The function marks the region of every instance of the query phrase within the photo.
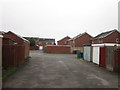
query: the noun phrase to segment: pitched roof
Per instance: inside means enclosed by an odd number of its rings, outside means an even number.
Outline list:
[[[74,40],[78,38],[87,33],[88,32],[84,32],[84,33],[78,35],[68,40],[69,41]]]
[[[11,33],[15,35],[24,41],[30,43],[28,40],[22,37],[21,36],[14,33],[10,31],[6,33]]]
[[[105,32],[99,34],[93,38],[92,39],[92,40],[105,38],[107,36],[116,31],[118,32],[118,31],[114,29],[114,30],[109,31]],[[120,33],[120,32],[119,31],[119,33]]]
[[[65,39],[66,38],[72,39],[68,36],[67,36],[63,38],[58,41],[58,42]]]
[[[4,31],[0,31],[0,35],[2,35],[6,33]]]

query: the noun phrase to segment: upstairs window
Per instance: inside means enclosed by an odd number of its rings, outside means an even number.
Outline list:
[[[118,43],[119,42],[119,38],[116,38],[116,42]]]
[[[103,41],[100,37],[99,42],[100,43],[104,42]]]

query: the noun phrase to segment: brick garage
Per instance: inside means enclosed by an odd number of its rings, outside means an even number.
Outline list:
[[[71,46],[67,45],[48,45],[46,46],[44,51],[47,53],[70,53],[71,49]]]

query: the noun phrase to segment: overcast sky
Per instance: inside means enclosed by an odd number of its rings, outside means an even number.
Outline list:
[[[0,29],[6,31],[10,30],[22,36],[31,36],[49,38],[54,38],[57,40],[58,40],[68,35],[68,36],[73,37],[79,34],[84,32],[88,32],[90,35],[94,36],[104,31],[106,31],[116,29],[118,28],[118,1],[120,1],[120,0],[2,0],[0,4],[2,4],[0,6],[2,7],[0,11],[1,18],[0,19],[0,23],[3,25],[0,25]]]

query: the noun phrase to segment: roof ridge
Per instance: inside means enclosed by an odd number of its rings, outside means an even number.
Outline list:
[[[116,31],[119,32],[118,30],[114,29],[114,30],[103,32],[92,38],[94,39],[103,38]]]
[[[57,41],[60,41],[64,39],[67,37],[71,39],[71,37],[67,36],[66,36],[61,39]]]
[[[19,35],[14,33],[15,32],[9,31],[6,33],[10,33],[8,32],[12,33],[23,40],[30,43],[29,40],[26,39]]]

